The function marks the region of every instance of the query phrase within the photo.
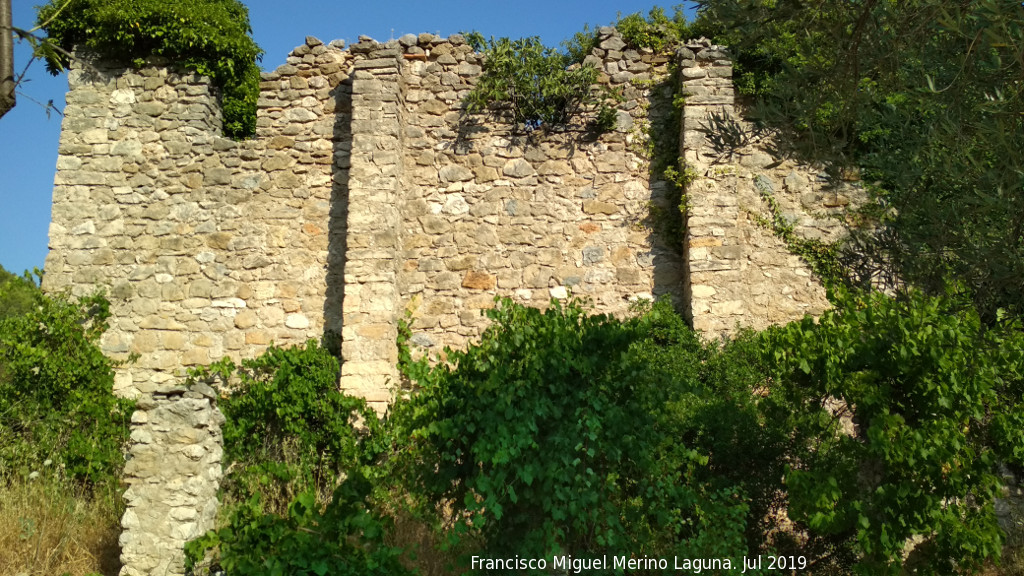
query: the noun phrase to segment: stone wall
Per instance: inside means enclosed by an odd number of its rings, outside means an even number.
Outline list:
[[[828,304],[806,265],[761,224],[767,213],[762,192],[770,193],[804,238],[834,238],[842,229],[834,219],[853,195],[831,187],[818,173],[772,156],[756,143],[721,151],[708,136],[709,114],[734,115],[730,60],[722,48],[694,42],[678,52],[679,79],[669,78],[669,57],[629,48],[609,27],[587,61],[601,69],[601,83],[622,93],[617,129],[593,139],[583,132],[516,135],[504,124],[462,114],[461,101],[482,72],[479,58],[460,36],[409,35],[384,45],[365,38],[348,50],[310,38],[290,54],[286,64],[262,77],[256,138],[241,143],[221,138],[218,105],[207,80],[155,66],[137,71],[75,61],[60,146],[45,287],[83,293],[104,285],[112,298],[114,321],[102,344],[117,359],[138,352],[139,360],[118,372],[117,392],[134,398],[173,385],[183,368],[230,356],[236,360],[257,355],[270,343],[286,345],[329,334],[340,337],[344,388],[362,394],[383,410],[394,382],[396,320],[407,310],[413,314],[414,343],[425,350],[463,346],[486,326],[481,313],[500,294],[537,307],[571,292],[592,299],[596,311],[623,314],[634,299],[670,295],[708,335],[726,334],[739,323],[759,328],[821,311]],[[687,191],[689,219],[684,247],[672,246],[651,230],[647,205],[662,203],[668,186],[653,176],[645,143],[651,124],[668,121],[675,81],[687,97],[680,130],[683,156],[697,177]]]
[[[634,301],[668,295],[708,336],[726,335],[740,323],[758,328],[824,310],[824,293],[805,264],[763,225],[769,194],[804,238],[831,238],[841,232],[834,217],[849,200],[815,171],[772,156],[758,142],[718,149],[710,115],[735,118],[730,62],[725,49],[696,41],[679,50],[675,77],[670,56],[629,49],[613,28],[603,28],[587,63],[600,68],[600,84],[621,94],[616,129],[598,136],[583,129],[587,119],[568,132],[516,134],[506,124],[464,114],[461,102],[480,76],[482,62],[461,36],[410,35],[382,44],[365,37],[349,49],[308,37],[276,71],[262,74],[256,137],[241,143],[222,138],[216,96],[207,80],[160,65],[130,71],[83,59],[75,59],[60,145],[44,288],[82,294],[104,286],[111,296],[113,317],[102,347],[115,358],[139,357],[118,370],[115,392],[140,400],[133,426],[124,538],[125,574],[181,574],[180,544],[210,526],[219,472],[219,417],[209,388],[181,388],[183,369],[224,357],[254,358],[272,343],[284,346],[327,335],[343,358],[340,386],[385,411],[398,379],[396,339],[399,318],[411,314],[414,345],[419,353],[464,346],[486,328],[483,312],[501,295],[539,308],[572,294],[589,298],[595,312],[624,315]],[[689,212],[685,240],[668,240],[652,230],[651,204],[672,211],[670,186],[655,175],[648,138],[666,128],[679,131],[680,152],[696,177],[685,192]],[[681,125],[669,124],[676,89],[686,94]]]
[[[649,203],[665,184],[650,181],[648,161],[630,141],[647,137],[637,129],[647,117],[652,79],[667,80],[669,59],[629,49],[611,28],[605,30],[589,61],[603,70],[600,82],[621,92],[624,99],[616,130],[594,139],[584,132],[529,137],[511,133],[508,126],[484,121],[468,121],[461,113],[461,102],[482,72],[479,57],[458,38],[441,43],[426,37],[399,40],[408,64],[403,69],[406,91],[405,189],[401,200],[402,238],[398,283],[403,302],[413,315],[413,344],[436,351],[445,346],[463,347],[487,325],[480,310],[493,307],[495,295],[505,296],[539,308],[570,293],[589,298],[598,311],[623,315],[634,300],[677,291],[682,281],[678,256],[662,245],[644,224]]]
[[[222,443],[221,428],[225,418],[216,407],[216,394],[207,384],[197,383],[188,388],[170,388],[141,399],[132,418],[131,446],[123,475],[128,486],[124,496],[127,508],[122,520],[123,531],[120,538],[122,569],[121,576],[184,574],[184,544],[213,528],[218,505],[217,492],[221,476]]]
[[[342,277],[349,139],[349,53],[311,41],[289,57],[289,63],[262,78],[257,138],[240,143],[220,137],[219,107],[206,79],[155,67],[132,71],[77,60],[69,73],[70,87],[59,151],[44,289],[69,289],[77,295],[105,286],[111,299],[113,319],[103,341],[104,351],[121,360],[136,352],[140,359],[118,371],[116,392],[133,398],[175,385],[181,368],[227,357],[254,357],[270,343],[289,344],[320,337],[326,329],[340,332]]]
[[[784,219],[791,224],[799,238],[835,241],[844,233],[843,217],[850,202],[864,196],[851,184],[831,181],[823,172],[771,154],[771,140],[751,138],[752,128],[739,117],[734,101],[731,60],[726,49],[703,41],[689,43],[679,50],[680,80],[685,101],[681,130],[682,154],[695,179],[686,191],[688,218],[685,251],[687,274],[685,303],[694,328],[710,336],[726,336],[740,325],[757,329],[821,313],[828,307],[824,289],[801,258],[791,253],[783,241],[764,224],[774,218],[766,197],[773,199]],[[723,120],[747,134],[747,138],[735,143],[715,134]]]

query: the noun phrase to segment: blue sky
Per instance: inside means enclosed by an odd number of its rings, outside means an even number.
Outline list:
[[[310,35],[325,41],[343,39],[352,44],[360,34],[382,41],[409,33],[431,32],[445,36],[465,30],[478,30],[486,36],[540,36],[546,44],[556,45],[586,25],[607,25],[616,19],[617,14],[645,13],[658,3],[645,0],[533,0],[507,1],[405,0],[348,2],[253,0],[244,3],[248,4],[255,39],[266,52],[261,66],[268,71],[283,63],[288,52]],[[40,62],[33,65],[20,92],[17,106],[0,120],[0,265],[16,274],[34,267],[42,268],[47,251],[51,196],[60,129],[61,115],[51,112],[49,119],[43,105],[50,100],[62,111],[67,83],[65,76],[51,77]],[[44,0],[13,0],[15,26],[32,28],[36,5]],[[29,52],[25,45],[17,45],[15,58],[18,71],[28,62]]]

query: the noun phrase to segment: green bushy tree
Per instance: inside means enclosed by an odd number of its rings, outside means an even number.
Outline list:
[[[695,433],[682,439],[680,413],[701,410],[684,395],[701,391],[700,360],[708,353],[690,328],[663,303],[638,319],[623,322],[603,315],[586,315],[578,302],[557,303],[544,312],[504,301],[487,315],[495,322],[467,352],[449,352],[448,363],[430,368],[425,361],[406,364],[406,370],[421,389],[395,414],[399,435],[411,443],[398,467],[414,493],[427,494],[428,500],[451,510],[457,520],[456,533],[481,539],[488,553],[548,557],[559,552],[583,556],[630,552],[651,555],[670,552],[738,557],[746,551],[745,533],[750,511],[744,487],[726,479],[712,483],[705,472],[710,458]]]
[[[319,503],[312,492],[303,492],[295,497],[284,515],[266,513],[257,504],[247,503],[231,508],[227,525],[186,544],[188,574],[243,574],[247,576],[274,576],[284,574],[298,576],[377,576],[402,575],[410,573],[399,560],[401,550],[385,544],[388,523],[368,506],[367,500],[373,488],[358,470],[341,482],[326,505]],[[205,558],[209,550],[217,550],[216,557],[211,564]]]
[[[93,485],[108,482],[120,477],[134,402],[113,396],[114,362],[105,356],[99,348],[99,339],[107,327],[109,304],[101,294],[95,294],[74,301],[60,295],[46,296],[29,281],[13,279],[0,284],[0,302],[19,301],[23,312],[0,319],[0,469],[7,473],[26,475],[48,461],[63,468],[68,478]]]
[[[921,539],[909,561],[920,574],[956,574],[978,569],[985,560],[999,557],[1003,539],[992,505],[1000,490],[997,463],[1021,466],[1024,442],[1024,338],[1019,322],[986,327],[969,305],[958,300],[913,294],[898,299],[879,294],[838,296],[836,310],[826,312],[818,323],[808,319],[768,331],[764,336],[773,400],[789,408],[788,425],[811,441],[812,449],[789,461],[786,479],[790,518],[854,558],[858,574],[897,574],[902,566],[906,543],[913,538]]]
[[[280,497],[284,501],[276,503],[283,507],[299,492],[310,490],[329,496],[339,476],[365,463],[367,456],[362,444],[378,427],[377,417],[363,400],[343,394],[338,388],[339,364],[337,358],[310,339],[305,345],[286,348],[271,346],[259,358],[243,361],[239,367],[228,359],[196,371],[192,378],[218,378],[226,396],[218,403],[227,420],[223,426],[225,461],[232,470],[227,486],[235,500],[245,500],[255,494]],[[364,423],[361,432],[356,422]]]
[[[1024,8],[1020,3],[991,0],[952,3],[939,0],[840,2],[804,2],[797,0],[700,0],[698,29],[731,47],[735,55],[737,89],[749,97],[751,118],[778,131],[787,150],[806,160],[828,164],[836,177],[858,174],[875,198],[874,209],[864,214],[878,226],[851,245],[845,261],[864,279],[894,278],[936,295],[943,294],[953,279],[970,292],[985,321],[992,322],[999,308],[1021,312],[1024,268],[1024,161],[1019,151],[1024,143],[1024,56]]]
[[[252,39],[247,8],[237,0],[182,0],[171,2],[156,0],[53,0],[39,9],[39,20],[55,45],[68,51],[76,47],[93,50],[103,57],[140,66],[149,55],[161,56],[200,74],[209,76],[221,91],[225,135],[236,138],[250,137],[255,133],[256,105],[259,89],[259,69],[256,62],[264,53]],[[64,69],[68,63],[66,52],[51,51],[46,62],[52,74]]]
[[[34,294],[39,290],[36,281],[30,277],[19,277],[0,267],[0,319],[21,315],[31,310],[35,300]]]
[[[312,340],[303,345],[287,348],[271,346],[259,358],[243,361],[239,367],[227,359],[193,372],[192,378],[220,380],[219,387],[227,393],[218,403],[226,418],[223,428],[227,476],[221,490],[226,504],[224,525],[187,545],[189,568],[197,574],[226,570],[228,574],[265,575],[283,574],[314,575],[403,574],[405,570],[399,562],[400,550],[385,543],[389,522],[372,504],[376,476],[371,469],[379,450],[380,425],[376,415],[362,399],[345,395],[338,389],[339,363],[335,356]]]

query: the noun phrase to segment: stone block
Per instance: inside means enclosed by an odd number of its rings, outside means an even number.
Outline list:
[[[462,287],[471,289],[482,290],[487,290],[494,289],[496,285],[496,279],[493,275],[483,272],[472,270],[466,272],[462,282]]]
[[[613,204],[596,200],[587,200],[583,202],[583,210],[585,213],[594,215],[596,214],[613,215],[619,212],[619,207]]]

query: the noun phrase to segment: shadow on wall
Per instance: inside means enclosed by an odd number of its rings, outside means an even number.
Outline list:
[[[351,128],[352,108],[352,77],[341,82],[332,92],[335,103],[335,119],[333,134],[332,186],[328,227],[328,245],[325,298],[323,307],[324,317],[324,344],[336,357],[341,358],[341,337],[343,320],[344,280],[347,243],[347,222],[349,198],[349,173],[352,142]]]
[[[675,107],[674,99],[678,78],[672,72],[650,88],[649,135],[652,144],[648,174],[651,192],[650,208],[646,223],[653,267],[653,295],[657,298],[670,298],[674,308],[685,318],[692,323],[692,312],[689,305],[689,283],[686,277],[685,256],[686,215],[683,210],[685,191],[665,177],[666,170],[672,168],[679,171],[681,111]]]

